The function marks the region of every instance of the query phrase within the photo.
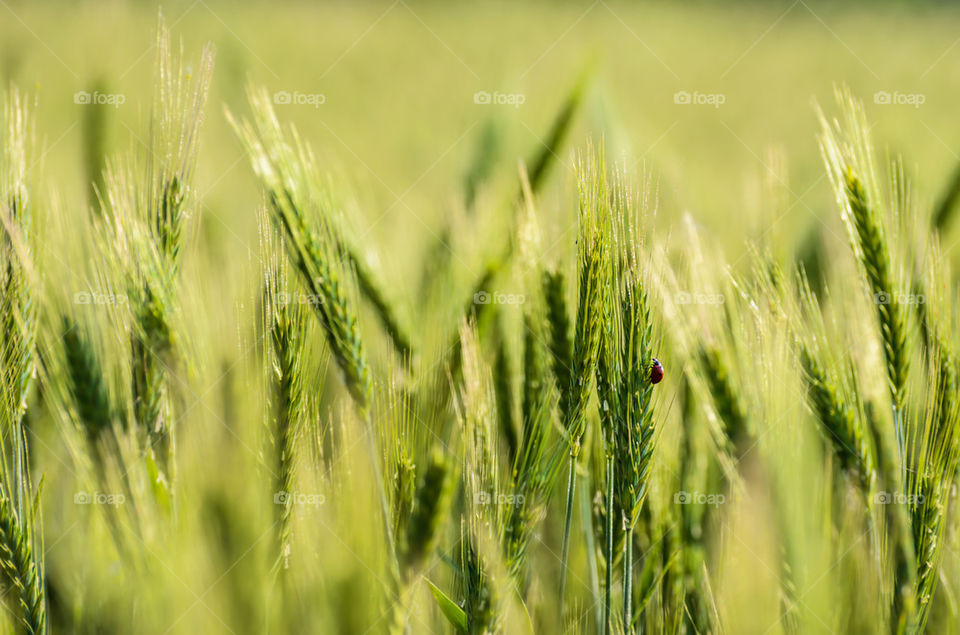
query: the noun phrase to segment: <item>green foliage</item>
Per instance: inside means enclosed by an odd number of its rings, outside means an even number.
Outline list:
[[[96,170],[98,215],[34,192],[31,108],[16,90],[4,98],[0,131],[0,327],[0,571],[5,582],[0,628],[30,632],[432,632],[808,632],[955,632],[958,538],[956,499],[960,445],[957,284],[941,246],[955,195],[951,186],[932,224],[899,161],[881,178],[862,105],[841,92],[842,125],[822,116],[821,148],[837,202],[834,224],[846,224],[850,250],[834,248],[829,222],[802,253],[775,232],[763,232],[742,256],[731,260],[691,216],[682,239],[662,230],[658,208],[679,212],[673,191],[659,203],[656,179],[611,166],[604,145],[586,145],[569,166],[563,151],[582,106],[593,101],[584,75],[566,96],[528,166],[508,165],[511,140],[491,117],[458,187],[442,200],[441,257],[411,239],[394,270],[381,268],[377,251],[393,238],[377,234],[376,193],[346,199],[344,179],[329,177],[339,145],[321,145],[322,113],[294,129],[281,95],[251,88],[249,117],[228,116],[245,158],[249,217],[256,218],[261,249],[221,244],[219,214],[202,201],[200,140],[218,129],[200,125],[212,79],[212,52],[206,48],[193,68],[161,23],[148,132],[135,150],[103,160],[106,116],[88,113],[87,169]],[[616,126],[603,122],[613,148],[626,144]],[[667,369],[662,383],[650,379],[654,357]],[[124,300],[89,302],[88,288]]]

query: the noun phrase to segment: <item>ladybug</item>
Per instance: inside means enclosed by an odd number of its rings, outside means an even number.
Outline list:
[[[655,357],[652,361],[652,364],[650,374],[650,381],[652,384],[656,384],[660,382],[663,378],[664,374],[664,369],[660,362]]]

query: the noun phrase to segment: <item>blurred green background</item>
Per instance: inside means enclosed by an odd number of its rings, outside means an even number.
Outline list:
[[[498,3],[234,3],[199,0],[195,2],[6,2],[0,5],[1,77],[38,94],[40,132],[46,151],[44,173],[66,201],[84,201],[83,106],[73,103],[77,91],[124,95],[122,106],[103,106],[107,154],[137,146],[145,136],[158,9],[194,58],[207,40],[217,48],[217,63],[199,160],[198,182],[204,207],[200,238],[221,253],[250,247],[255,231],[252,209],[258,191],[224,117],[224,108],[246,113],[245,85],[250,81],[314,102],[282,106],[279,116],[296,123],[321,155],[321,162],[354,187],[363,212],[356,225],[376,239],[399,284],[421,261],[410,256],[460,201],[463,176],[490,129],[495,130],[500,169],[491,183],[515,184],[515,161],[532,156],[578,75],[588,68],[592,80],[562,159],[569,166],[571,150],[603,135],[610,150],[646,164],[659,178],[662,207],[672,213],[657,220],[666,231],[676,226],[683,209],[721,241],[734,261],[746,240],[764,236],[795,245],[814,228],[834,242],[842,236],[819,157],[815,102],[832,107],[834,85],[846,84],[867,103],[877,141],[891,153],[903,153],[923,204],[933,207],[959,159],[960,133],[955,121],[960,95],[960,9],[946,5],[835,5],[800,1],[756,4]],[[560,169],[545,196],[543,208],[549,215],[570,189],[569,174]],[[475,104],[477,91],[522,96],[520,105]],[[676,104],[678,90],[712,103]],[[906,103],[874,103],[881,90]],[[567,211],[555,216],[562,231],[570,226]]]

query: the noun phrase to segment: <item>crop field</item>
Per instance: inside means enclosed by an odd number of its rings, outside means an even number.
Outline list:
[[[960,633],[960,249],[960,9],[940,3],[628,3],[240,2],[0,1],[0,626],[10,633],[893,633]]]

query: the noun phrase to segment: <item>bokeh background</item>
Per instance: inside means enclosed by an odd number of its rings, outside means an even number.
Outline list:
[[[102,107],[106,154],[136,146],[144,135],[151,89],[154,37],[159,9],[190,53],[210,41],[217,49],[217,66],[204,130],[197,178],[205,209],[200,239],[223,250],[248,248],[255,226],[248,209],[258,193],[223,113],[224,108],[246,113],[245,87],[250,81],[277,93],[302,94],[307,102],[279,109],[315,145],[325,166],[345,176],[362,198],[360,227],[368,229],[400,275],[419,263],[408,255],[461,200],[462,181],[474,154],[490,142],[505,169],[491,176],[514,184],[516,160],[532,157],[571,88],[583,73],[590,75],[583,105],[569,139],[574,149],[602,136],[610,149],[648,167],[658,179],[663,207],[672,211],[657,220],[668,231],[686,210],[730,250],[742,249],[744,241],[775,231],[778,244],[792,244],[814,230],[833,240],[842,236],[819,157],[815,103],[832,106],[834,86],[846,85],[867,103],[876,139],[887,152],[902,154],[923,202],[933,208],[960,158],[956,113],[960,94],[960,9],[948,4],[846,4],[809,2],[731,3],[416,3],[241,3],[200,0],[193,2],[4,2],[0,9],[0,77],[37,92],[39,128],[47,150],[44,172],[66,198],[83,192],[88,178],[83,142],[86,107],[73,103],[77,91],[124,95],[124,104]],[[518,96],[522,104],[476,104],[478,91]],[[680,90],[708,103],[676,103]],[[570,178],[552,181],[566,195]],[[561,158],[570,166],[570,149]]]

